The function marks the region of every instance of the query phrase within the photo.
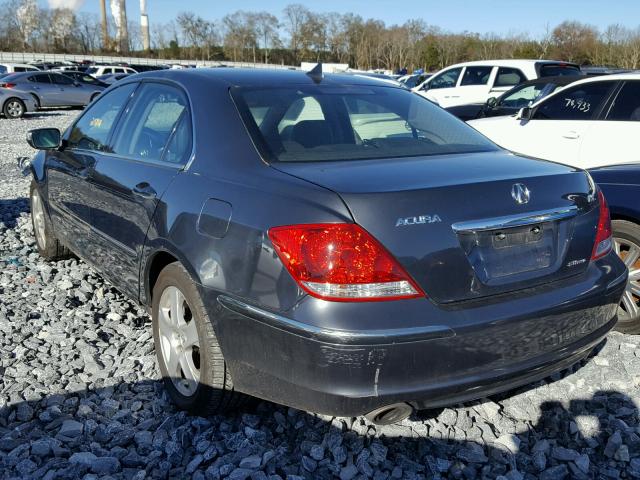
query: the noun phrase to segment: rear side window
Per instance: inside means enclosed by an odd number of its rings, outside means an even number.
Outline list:
[[[604,81],[584,84],[563,90],[540,104],[536,110],[533,118],[542,120],[546,119],[557,120],[589,120],[593,118],[596,113],[608,96],[615,82],[611,81]]]
[[[3,65],[0,65],[0,73],[7,73],[7,67]]]
[[[126,105],[137,84],[128,84],[111,91],[107,95],[103,95],[89,107],[73,127],[69,136],[67,143],[70,148],[74,148],[99,151],[107,151],[106,145],[118,115]]]
[[[624,84],[612,105],[606,118],[607,120],[620,121],[640,121],[640,81],[629,81]]]
[[[28,69],[24,67],[15,66],[17,67],[14,67],[14,72],[18,72],[33,71],[30,69]]]
[[[488,66],[476,66],[472,67],[466,67],[461,81],[461,86],[484,85],[488,84],[489,79],[492,71],[492,67]]]
[[[527,79],[523,73],[519,69],[507,67],[499,67],[496,78],[494,83],[494,87],[514,86],[526,81]]]
[[[190,123],[182,123],[182,119],[189,116],[188,104],[185,94],[179,89],[169,85],[148,83],[143,85],[132,105],[127,111],[113,143],[113,152],[122,156],[144,160],[163,160],[164,151],[172,136],[176,131],[180,137],[172,144],[170,157],[165,160],[175,163],[181,163],[191,150],[187,137],[191,138],[190,131]]]
[[[41,74],[39,75],[33,75],[35,76],[29,78],[30,80],[35,82],[37,83],[50,84],[51,82],[50,78],[48,74]]]
[[[440,74],[433,78],[429,83],[429,89],[451,88],[456,86],[458,78],[463,68],[455,68],[444,72]]]

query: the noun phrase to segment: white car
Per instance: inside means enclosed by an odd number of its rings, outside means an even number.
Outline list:
[[[85,73],[97,77],[104,75],[113,74],[124,74],[122,73],[131,74],[135,74],[139,72],[129,67],[122,66],[116,65],[97,65],[87,69]]]
[[[562,163],[581,168],[589,168],[615,164],[640,162],[640,151],[636,142],[640,136],[640,72],[596,77],[588,77],[562,88],[512,116],[487,118],[469,121],[470,125],[502,147],[521,154]]]
[[[30,65],[26,64],[4,63],[0,63],[0,74],[9,73],[17,73],[29,71],[40,71],[37,67]]]
[[[580,74],[580,66],[570,63],[548,60],[488,60],[462,63],[450,66],[440,71],[412,90],[445,108],[461,105],[485,103],[490,97],[497,97],[519,83],[545,76],[570,75]]]

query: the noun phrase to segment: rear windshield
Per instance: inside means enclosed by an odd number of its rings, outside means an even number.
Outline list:
[[[574,65],[560,64],[543,64],[540,68],[540,76],[543,77],[560,76],[575,75],[579,75],[582,73],[579,67]]]
[[[299,162],[354,160],[475,152],[497,150],[496,146],[469,126],[417,94],[399,88],[370,86],[343,86],[293,86],[286,88],[237,88],[232,90],[233,97],[250,134],[263,155],[268,161]]]

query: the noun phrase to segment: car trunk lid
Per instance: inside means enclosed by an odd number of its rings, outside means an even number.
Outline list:
[[[279,170],[332,190],[341,196],[356,222],[377,238],[398,260],[432,299],[440,304],[491,296],[527,288],[576,275],[584,271],[589,263],[597,226],[598,212],[589,178],[584,171],[553,163],[525,158],[504,152],[485,153],[364,161],[272,164]],[[522,198],[529,191],[528,201]]]

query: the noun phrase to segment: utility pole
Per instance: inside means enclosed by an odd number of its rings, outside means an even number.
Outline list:
[[[146,52],[150,50],[150,41],[149,24],[146,6],[147,2],[146,0],[140,0],[140,7],[141,17],[140,22],[142,33],[143,48]]]
[[[102,34],[103,50],[109,50],[109,37],[107,19],[106,0],[100,0],[101,13],[102,27]]]

